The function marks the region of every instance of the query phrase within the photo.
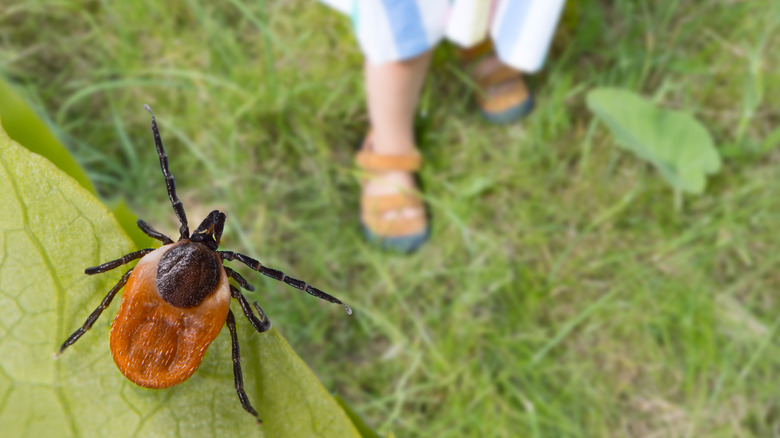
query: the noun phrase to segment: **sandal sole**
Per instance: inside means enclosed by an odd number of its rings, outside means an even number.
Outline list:
[[[361,220],[361,225],[365,237],[370,243],[378,245],[382,250],[389,250],[402,253],[410,253],[415,251],[425,243],[430,237],[430,226],[420,233],[406,236],[399,236],[393,237],[381,236],[374,234]]]
[[[491,123],[500,125],[513,123],[527,116],[534,108],[535,104],[535,100],[533,95],[529,95],[527,99],[521,103],[506,110],[499,112],[488,112],[483,109],[480,109],[482,115],[485,120]]]

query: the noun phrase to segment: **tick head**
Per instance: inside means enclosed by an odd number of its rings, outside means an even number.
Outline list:
[[[195,242],[201,243],[213,250],[216,251],[219,246],[226,218],[225,214],[217,210],[213,210],[209,214],[192,234],[189,239]]]

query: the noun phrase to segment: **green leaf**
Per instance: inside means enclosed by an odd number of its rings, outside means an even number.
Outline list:
[[[188,381],[167,390],[143,389],[126,380],[113,364],[108,346],[108,332],[120,295],[88,333],[56,360],[52,356],[64,339],[81,324],[123,273],[124,268],[95,276],[84,275],[84,268],[117,258],[135,249],[109,210],[81,185],[44,158],[16,144],[0,129],[0,309],[0,429],[4,438],[53,436],[60,437],[204,437],[208,436],[251,437],[360,437],[350,420],[309,369],[274,329],[259,335],[244,321],[239,320],[242,363],[248,396],[266,421],[262,428],[241,408],[234,388],[229,333],[224,329],[209,349],[199,370]]]
[[[8,136],[23,145],[29,150],[45,157],[91,192],[95,194],[95,189],[87,176],[78,164],[71,156],[66,148],[62,146],[46,125],[27,104],[19,94],[4,80],[0,77],[0,118],[3,122],[3,126]]]
[[[3,122],[3,126],[10,138],[26,146],[27,149],[41,155],[46,158],[92,193],[96,192],[90,180],[78,164],[71,156],[69,152],[56,138],[45,123],[36,114],[15,90],[7,82],[0,78],[0,118]],[[136,227],[136,221],[137,217],[126,204],[123,199],[113,204],[111,209],[126,232],[138,246],[148,246],[153,241]]]
[[[365,422],[361,416],[355,411],[339,396],[335,395],[336,400],[348,416],[360,433],[362,438],[380,438],[378,434],[371,429]]]
[[[293,351],[285,340],[273,329],[258,337],[256,347],[259,352],[259,361],[262,367],[259,377],[260,404],[257,411],[263,419],[265,431],[268,437],[350,437],[361,438],[360,434],[339,404],[327,391],[303,361]]]
[[[716,173],[721,168],[721,158],[707,129],[692,116],[685,112],[661,109],[634,93],[625,90],[610,88],[598,88],[590,91],[587,96],[587,105],[611,130],[618,144],[632,151],[637,155],[653,164],[675,189],[697,194],[703,193],[706,185],[706,175]]]

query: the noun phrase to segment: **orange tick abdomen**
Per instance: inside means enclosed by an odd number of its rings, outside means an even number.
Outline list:
[[[231,295],[227,275],[219,262],[220,279],[216,289],[197,306],[190,308],[176,307],[166,301],[158,291],[156,279],[160,260],[165,253],[184,242],[163,246],[143,257],[132,271],[125,287],[120,308],[113,322],[110,334],[110,349],[116,365],[127,378],[140,386],[157,389],[170,387],[186,380],[193,374],[200,364],[207,348],[220,332],[228,313]]]

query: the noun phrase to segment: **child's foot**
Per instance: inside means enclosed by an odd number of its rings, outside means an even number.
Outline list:
[[[494,123],[508,123],[513,122],[525,116],[533,109],[534,103],[533,95],[529,91],[521,73],[502,63],[496,56],[491,43],[488,41],[473,48],[461,51],[461,58],[464,64],[468,64],[467,70],[472,79],[476,82],[478,89],[477,101],[483,116],[487,120]]]
[[[426,210],[419,193],[414,174],[421,166],[421,156],[416,152],[405,155],[379,155],[371,149],[371,138],[370,133],[356,157],[357,165],[367,173],[362,185],[361,208],[361,223],[368,240],[380,244],[383,248],[404,252],[414,251],[428,239],[429,227]]]
[[[478,104],[485,119],[494,123],[510,123],[516,121],[525,116],[533,109],[534,100],[526,85],[521,73],[503,64],[494,54],[479,63],[472,72],[472,76],[480,86],[481,90],[477,98]]]

